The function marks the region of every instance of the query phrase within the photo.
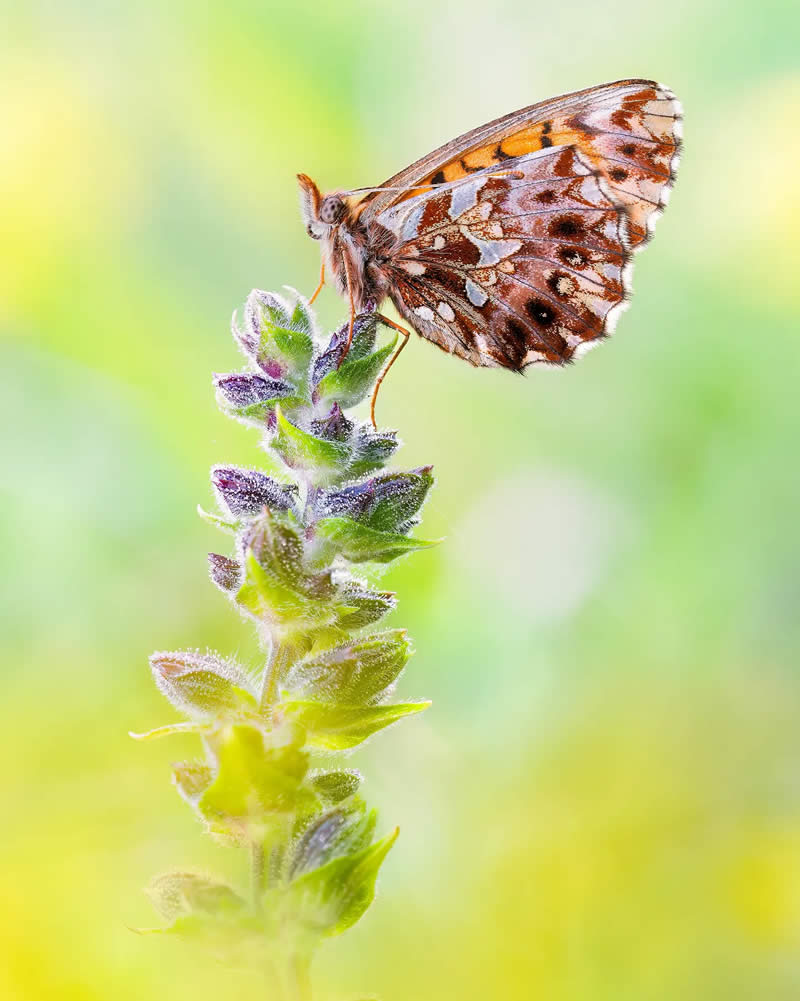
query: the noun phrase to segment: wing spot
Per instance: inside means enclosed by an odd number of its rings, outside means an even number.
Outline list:
[[[455,313],[451,306],[447,303],[442,301],[437,305],[437,311],[442,318],[451,323],[455,318]]]
[[[550,235],[558,237],[574,237],[583,234],[584,230],[584,226],[582,221],[574,215],[563,215],[552,222],[549,227]]]
[[[436,185],[440,184],[445,183],[445,176],[443,170],[438,170],[431,178],[431,184]]]
[[[609,175],[613,181],[624,181],[628,176],[628,171],[621,167],[614,167],[609,171]]]
[[[556,199],[556,193],[551,189],[547,189],[535,195],[535,200],[543,204],[552,204]]]
[[[532,298],[526,303],[525,308],[530,317],[540,326],[547,328],[553,325],[557,318],[556,312],[552,306],[544,300],[537,298]]]
[[[631,143],[625,143],[620,146],[620,151],[626,156],[634,156],[636,152],[635,144]]]
[[[488,294],[482,288],[468,277],[465,282],[465,289],[467,297],[472,304],[479,308],[485,305],[488,299]]]
[[[582,268],[587,264],[588,258],[580,251],[575,248],[567,247],[563,247],[558,250],[558,257],[567,265],[574,268]]]
[[[553,292],[560,297],[567,297],[575,291],[577,286],[575,279],[571,276],[562,272],[555,271],[546,278],[546,283]]]

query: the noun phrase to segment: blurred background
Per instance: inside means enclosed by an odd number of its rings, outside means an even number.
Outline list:
[[[670,85],[686,105],[685,154],[671,205],[636,268],[634,304],[611,341],[568,372],[531,371],[527,378],[471,369],[416,340],[381,393],[379,418],[402,431],[404,467],[434,462],[439,480],[421,532],[446,543],[392,568],[382,579],[401,596],[394,623],[408,627],[419,649],[401,685],[406,698],[434,698],[430,712],[383,735],[353,760],[368,776],[364,792],[403,833],[384,868],[379,899],[360,926],[325,947],[314,970],[320,1001],[380,995],[383,1001],[753,1001],[788,1001],[800,995],[800,749],[798,465],[800,150],[800,8],[788,0],[680,0],[402,2],[90,2],[29,2],[4,9],[0,57],[0,292],[2,646],[0,996],[8,1001],[263,998],[259,982],[167,939],[137,937],[128,928],[157,923],[140,888],[163,869],[200,866],[242,880],[244,861],[205,838],[169,784],[169,763],[194,745],[134,744],[126,735],[176,718],[149,679],[150,650],[208,646],[256,662],[249,631],[206,579],[205,553],[225,543],[193,513],[196,502],[210,504],[208,469],[213,462],[258,463],[256,437],[218,414],[209,377],[241,363],[228,334],[229,317],[252,287],[314,290],[319,252],[299,222],[294,173],[306,170],[324,189],[375,184],[459,132],[539,99],[624,76],[652,76]],[[325,324],[344,317],[344,304],[328,289],[318,303]]]

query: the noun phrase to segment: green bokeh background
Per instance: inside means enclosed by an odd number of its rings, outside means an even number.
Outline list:
[[[635,271],[636,299],[613,340],[568,372],[478,372],[416,341],[403,356],[381,396],[379,418],[402,431],[404,465],[435,464],[439,483],[425,513],[424,535],[447,541],[385,573],[418,649],[401,687],[404,696],[434,698],[430,712],[383,735],[355,757],[386,828],[398,822],[403,832],[385,867],[377,904],[356,929],[325,947],[314,970],[320,1001],[379,995],[386,1001],[794,1001],[800,994],[800,748],[798,470],[800,60],[800,8],[789,0],[724,0],[405,3],[86,3],[33,1],[5,11],[0,54],[0,221],[2,642],[0,996],[8,1001],[264,998],[260,983],[166,939],[136,937],[128,929],[155,921],[139,887],[169,867],[203,867],[244,879],[243,861],[204,837],[170,786],[168,763],[192,746],[134,745],[125,734],[175,718],[150,681],[145,658],[153,648],[211,647],[255,661],[249,632],[206,579],[205,553],[221,539],[193,515],[196,502],[209,503],[208,468],[214,461],[258,462],[255,438],[216,412],[209,373],[238,365],[227,318],[252,287],[314,289],[319,253],[298,222],[294,173],[304,169],[326,188],[377,183],[429,149],[475,125],[537,99],[625,76],[653,76],[671,85],[686,105],[685,156],[670,208]],[[343,305],[329,289],[319,303],[326,324],[343,317]]]

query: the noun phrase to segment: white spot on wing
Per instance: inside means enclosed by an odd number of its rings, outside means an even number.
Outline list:
[[[462,213],[476,206],[478,193],[488,179],[486,176],[478,176],[460,182],[454,186],[451,192],[451,202],[449,210],[449,217],[455,221]]]
[[[500,260],[517,252],[523,244],[518,240],[484,240],[474,234],[468,227],[463,226],[459,228],[463,235],[479,249],[481,255],[476,267],[481,268],[495,266]]]
[[[419,204],[415,205],[408,213],[404,219],[401,231],[401,238],[406,241],[413,239],[417,234],[420,221],[426,205],[425,200],[420,200]]]
[[[428,322],[432,322],[434,319],[433,311],[427,306],[423,305],[414,308],[413,312],[422,319]]]
[[[468,299],[475,307],[481,307],[486,303],[488,296],[486,292],[471,279],[467,277],[465,284],[465,288]]]
[[[445,238],[440,234],[439,234],[434,238],[433,247],[435,250],[439,250],[443,249],[446,244]]]
[[[420,276],[426,274],[426,268],[424,264],[414,261],[403,261],[398,265],[409,274],[415,276]]]
[[[455,318],[455,314],[451,306],[445,302],[440,302],[437,307],[437,311],[442,318],[449,322],[453,321]]]

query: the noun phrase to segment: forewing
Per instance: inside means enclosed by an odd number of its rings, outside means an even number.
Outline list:
[[[374,222],[395,236],[395,246],[383,268],[389,293],[398,310],[423,337],[476,365],[519,369],[536,362],[562,364],[606,334],[626,294],[626,266],[629,256],[626,215],[607,190],[606,182],[575,147],[554,147],[506,161],[502,170],[491,167],[437,187],[387,208]]]
[[[393,204],[415,196],[426,187],[449,183],[489,167],[505,165],[509,159],[556,146],[575,146],[589,163],[602,174],[612,197],[624,207],[629,219],[629,241],[634,250],[647,239],[666,201],[678,167],[682,114],[679,102],[668,88],[648,80],[624,80],[576,92],[525,108],[478,128],[450,142],[386,181],[384,187],[401,188],[405,191],[377,191],[363,200],[362,211],[370,219]]]

